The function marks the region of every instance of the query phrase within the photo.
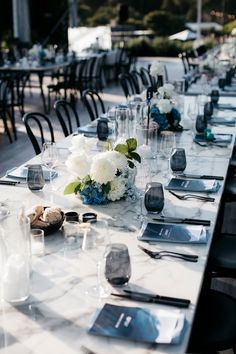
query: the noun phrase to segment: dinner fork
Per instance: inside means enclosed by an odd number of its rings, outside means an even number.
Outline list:
[[[179,195],[170,190],[169,189],[169,193],[170,193],[177,198],[181,200],[193,199],[197,199],[199,200],[213,202],[215,201],[215,198],[202,196],[197,195],[193,194],[191,194]]]
[[[145,248],[139,245],[138,246],[138,247],[152,258],[156,259],[160,259],[165,256],[177,258],[192,262],[197,262],[198,260],[198,256],[196,255],[192,255],[181,253],[170,251],[163,250],[161,251],[152,251]]]

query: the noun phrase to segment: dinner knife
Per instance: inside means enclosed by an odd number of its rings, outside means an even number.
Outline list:
[[[181,307],[185,308],[189,307],[190,301],[191,300],[175,298],[157,295],[153,295],[144,293],[132,292],[133,291],[123,290],[128,294],[123,294],[111,293],[111,295],[122,298],[130,300],[143,302],[150,303],[154,303],[171,306]]]
[[[152,220],[161,222],[166,223],[186,224],[198,225],[209,226],[210,226],[211,223],[210,220],[198,219],[185,218],[165,217],[160,217],[162,216],[158,217],[152,218]]]
[[[198,179],[209,179],[222,180],[225,178],[222,176],[206,175],[202,175],[188,174],[182,173],[177,175],[179,177],[189,178]]]
[[[0,184],[5,185],[15,186],[21,183],[20,181],[14,181],[0,180]]]

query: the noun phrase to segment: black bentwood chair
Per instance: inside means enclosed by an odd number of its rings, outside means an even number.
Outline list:
[[[32,144],[35,151],[36,155],[40,154],[41,152],[42,147],[46,140],[45,138],[46,132],[48,136],[49,134],[49,141],[51,142],[55,142],[53,128],[51,123],[49,119],[45,114],[37,112],[29,112],[24,115],[22,119],[25,125],[28,136]],[[39,135],[39,139],[35,138]],[[36,135],[35,131],[37,130],[37,135]]]
[[[88,90],[84,90],[82,95],[85,106],[86,107],[90,117],[91,121],[93,121],[99,117],[101,116],[99,115],[106,113],[105,106],[103,101],[101,97],[97,91],[92,89],[86,89]]]
[[[236,299],[228,295],[215,290],[209,290],[201,295],[193,325],[187,353],[211,354],[215,354],[222,350],[232,349],[234,354],[236,354]]]
[[[74,109],[73,105],[65,100],[57,100],[54,104],[54,108],[56,112],[59,121],[65,136],[66,137],[71,134],[72,134],[75,129],[76,131],[76,128],[80,127],[80,123],[78,114],[76,110]]]

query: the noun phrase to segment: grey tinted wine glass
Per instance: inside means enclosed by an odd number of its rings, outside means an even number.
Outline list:
[[[129,253],[127,246],[124,244],[119,243],[109,244],[105,257],[105,276],[107,280],[111,285],[116,286],[121,286],[127,284],[131,276],[131,265]]]
[[[203,115],[198,115],[196,119],[196,131],[199,133],[203,133],[206,128],[207,128],[207,124],[206,117]]]
[[[153,213],[159,213],[163,210],[164,204],[164,193],[162,184],[158,182],[151,182],[146,185],[146,186],[144,198],[144,204],[147,211]]]
[[[186,158],[185,149],[183,148],[176,148],[172,150],[172,152],[170,160],[170,167],[172,171],[178,174],[178,173],[182,173],[185,170],[186,166]]]
[[[28,188],[33,191],[35,191],[42,190],[45,184],[45,182],[43,174],[43,170],[41,165],[29,165],[28,167],[27,180]]]

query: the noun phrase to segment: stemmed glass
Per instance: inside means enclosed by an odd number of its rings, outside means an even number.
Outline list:
[[[180,174],[185,170],[187,162],[186,163],[186,158],[185,149],[183,148],[174,148],[172,151],[170,159],[170,167],[174,174]]]
[[[166,168],[169,173],[169,162],[171,153],[173,148],[176,146],[175,135],[173,132],[169,131],[164,131],[161,133],[160,152],[160,157],[167,160],[167,166]]]
[[[96,264],[97,282],[95,285],[90,286],[86,287],[85,294],[93,297],[100,298],[104,298],[109,296],[109,293],[107,289],[103,284],[102,279],[102,272],[104,264],[104,258],[106,250],[110,243],[110,239],[109,235],[108,224],[106,220],[100,220],[88,222],[84,230],[84,235],[82,245],[82,251],[81,256],[84,257],[85,255],[85,261],[92,261],[93,265]]]
[[[41,156],[41,160],[43,165],[48,168],[49,172],[50,185],[51,184],[52,186],[52,182],[55,172],[55,168],[58,162],[58,151],[55,143],[51,142],[51,143],[46,142],[48,143],[44,143],[43,146]]]
[[[146,209],[148,213],[157,213],[157,214],[161,213],[164,207],[164,192],[162,184],[158,182],[151,182],[146,185],[145,193],[144,198],[144,204]]]
[[[195,98],[194,97],[194,101],[189,103],[187,110],[187,116],[191,119],[192,125],[192,131],[194,128],[194,124],[198,111],[197,99]]]

